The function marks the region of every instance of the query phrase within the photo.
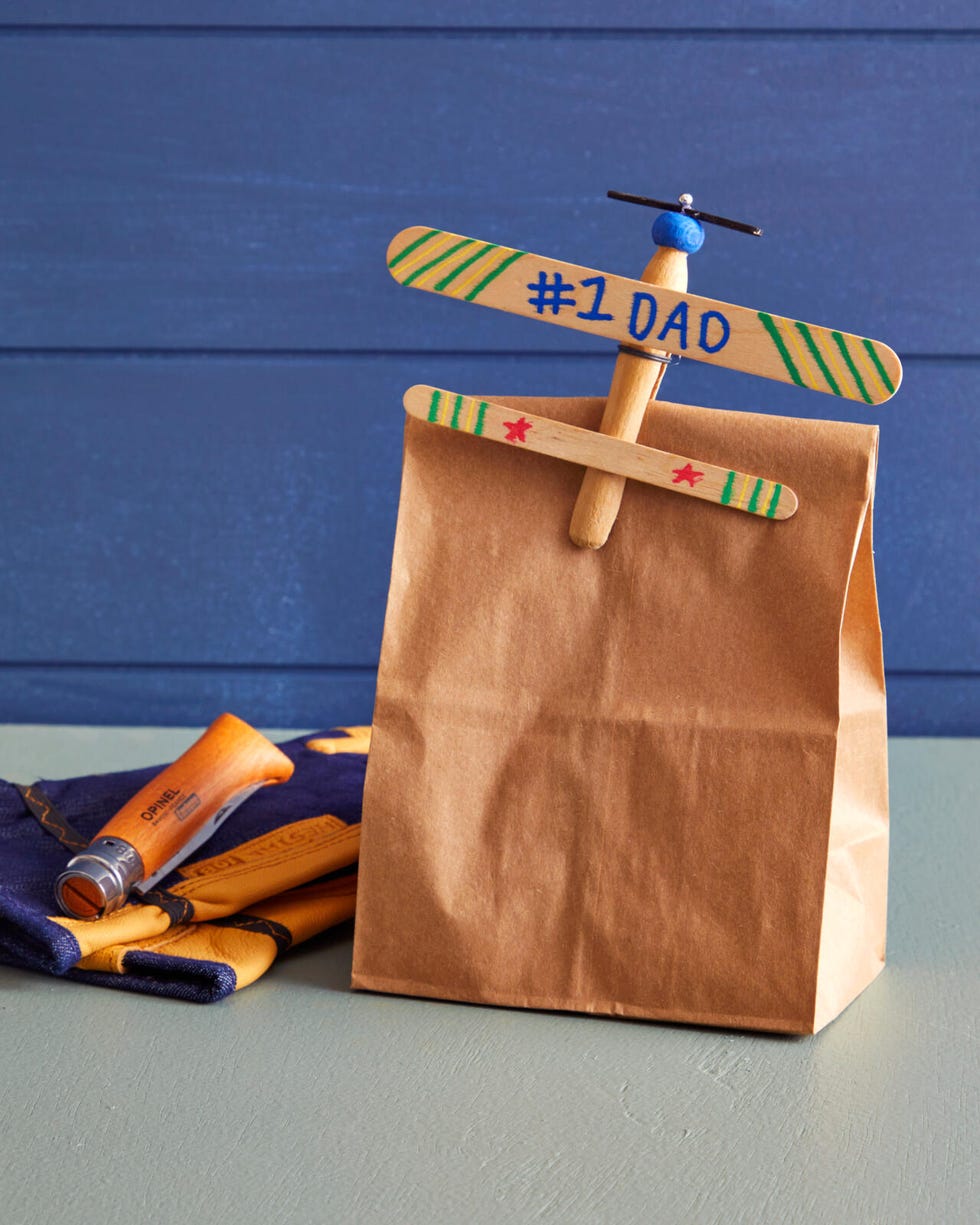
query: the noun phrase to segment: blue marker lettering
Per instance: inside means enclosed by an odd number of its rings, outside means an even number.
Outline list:
[[[558,315],[563,307],[576,305],[576,300],[569,293],[574,287],[574,283],[565,281],[560,271],[553,274],[553,280],[549,280],[548,275],[543,270],[539,272],[538,282],[528,283],[527,288],[535,292],[526,300],[541,316],[548,308],[553,315]]]
[[[704,351],[712,354],[717,352],[726,345],[730,337],[730,325],[725,316],[716,310],[710,310],[701,315],[699,337],[699,347]],[[714,344],[710,344],[708,340],[708,327],[710,319],[716,319],[721,326],[721,332],[720,339]]]
[[[672,330],[677,330],[679,334],[679,348],[686,351],[687,345],[688,303],[681,301],[671,312],[657,337],[658,340],[664,340],[668,332]]]
[[[657,305],[655,297],[651,294],[639,291],[635,291],[633,296],[633,300],[629,323],[629,331],[631,336],[638,341],[643,341],[648,336],[654,325],[657,313]],[[644,327],[640,328],[639,321],[641,307],[645,302],[647,309],[647,320]]]
[[[600,274],[580,282],[581,288],[595,286],[596,290],[593,302],[588,311],[581,311],[577,312],[578,317],[583,319],[601,321],[614,319],[612,314],[599,312],[606,285],[606,278]]]

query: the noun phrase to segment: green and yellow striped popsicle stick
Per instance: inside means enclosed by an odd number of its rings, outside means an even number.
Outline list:
[[[436,229],[415,226],[398,233],[387,250],[390,274],[401,284],[606,337],[636,347],[660,350],[872,405],[889,400],[901,383],[902,369],[897,355],[881,342],[743,307],[668,289]]]
[[[493,441],[508,443],[543,454],[770,519],[783,520],[793,516],[799,504],[795,492],[777,481],[739,472],[612,437],[538,415],[518,413],[499,404],[426,385],[415,385],[407,390],[402,401],[407,412],[418,419]]]

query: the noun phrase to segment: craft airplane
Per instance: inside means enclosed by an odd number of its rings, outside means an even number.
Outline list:
[[[677,205],[609,192],[611,196],[668,210],[654,222],[653,236],[658,248],[639,281],[432,228],[412,227],[398,233],[388,248],[388,270],[400,284],[617,340],[620,350],[599,434],[528,414],[510,422],[508,409],[428,386],[413,387],[405,394],[406,411],[424,420],[583,464],[588,469],[572,520],[571,538],[582,547],[601,548],[615,520],[627,477],[772,519],[787,519],[797,510],[797,495],[778,481],[636,445],[635,439],[672,356],[682,356],[872,405],[886,402],[900,386],[902,370],[898,356],[882,342],[687,293],[687,256],[702,246],[702,220],[757,234],[758,229],[694,210],[690,195],[681,196]]]

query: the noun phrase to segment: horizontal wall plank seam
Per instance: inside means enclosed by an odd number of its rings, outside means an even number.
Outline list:
[[[548,27],[357,26],[302,24],[286,26],[254,25],[205,25],[177,24],[147,25],[66,23],[47,25],[26,22],[0,24],[0,37],[206,37],[317,38],[424,39],[436,37],[458,39],[531,39],[544,40],[567,39],[589,40],[596,39],[759,39],[780,40],[800,38],[845,39],[878,38],[952,40],[980,35],[978,27],[944,28],[888,27],[844,28],[800,27],[750,27],[728,28],[704,26],[657,28],[553,26]]]
[[[347,675],[358,676],[376,673],[379,664],[278,663],[256,662],[166,661],[95,661],[75,659],[59,660],[0,660],[0,671],[53,671],[65,669],[112,672],[131,670],[158,672],[181,671],[230,672],[294,672],[299,673],[316,672],[339,676]]]
[[[481,349],[469,348],[444,349],[432,348],[381,349],[365,348],[312,348],[308,349],[264,348],[200,348],[4,347],[0,346],[0,361],[47,360],[121,360],[125,361],[188,360],[258,360],[291,361],[363,359],[367,360],[419,358],[434,359],[470,358],[511,359],[595,359],[612,351],[606,347],[584,350]],[[970,362],[980,359],[980,353],[912,353],[900,351],[898,355],[903,362]]]
[[[178,661],[141,662],[137,661],[91,661],[67,659],[55,660],[0,661],[0,672],[5,671],[79,669],[108,672],[135,669],[154,672],[186,671],[235,672],[275,672],[324,673],[334,676],[375,674],[378,663],[337,665],[322,663],[303,664],[297,663]],[[886,677],[907,679],[922,678],[934,678],[968,680],[980,678],[980,670],[894,669],[886,668]]]

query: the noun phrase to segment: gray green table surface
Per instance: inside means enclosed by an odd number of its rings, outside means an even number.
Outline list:
[[[753,1223],[954,1223],[980,1220],[974,1177],[978,1112],[976,905],[979,753],[975,742],[897,740],[891,742],[892,860],[888,967],[874,985],[822,1034],[804,1039],[498,1009],[349,992],[350,925],[294,949],[264,979],[218,1005],[202,1006],[105,990],[0,967],[0,1219],[7,1225],[205,1222],[209,1225],[327,1222],[446,1222]],[[0,728],[0,776],[25,781],[171,759],[194,738],[186,729]]]

